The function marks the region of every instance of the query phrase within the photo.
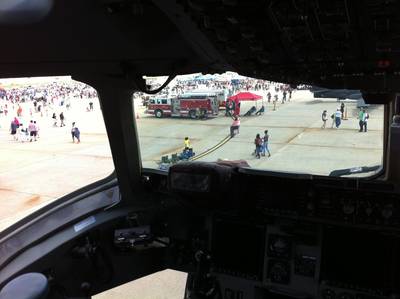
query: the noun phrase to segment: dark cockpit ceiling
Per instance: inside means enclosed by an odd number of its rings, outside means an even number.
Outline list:
[[[165,75],[198,72],[222,72],[228,70],[236,71],[243,75],[294,84],[304,83],[333,88],[345,88],[376,92],[395,92],[399,90],[400,66],[400,18],[398,14],[400,3],[395,0],[367,0],[363,1],[335,0],[324,1],[319,0],[154,0],[58,0],[53,2],[50,12],[42,18],[20,18],[12,10],[7,12],[8,17],[0,22],[0,35],[2,39],[0,65],[1,77],[87,73],[102,73],[110,75],[124,75],[129,72],[139,75]]]
[[[337,0],[330,1],[306,0],[272,0],[269,1],[187,1],[188,8],[218,49],[225,54],[227,61],[236,69],[240,69],[241,74],[256,77],[268,78],[274,81],[296,83],[306,82],[333,88],[346,88],[378,90],[393,90],[397,88],[394,82],[398,80],[400,42],[399,37],[399,20],[396,13],[399,9],[399,1],[359,1]]]
[[[201,53],[201,47],[195,47],[185,40],[175,25],[169,20],[167,16],[150,1],[136,1],[58,0],[53,2],[50,12],[45,16],[38,20],[34,16],[32,22],[28,19],[21,18],[19,12],[8,11],[11,15],[15,13],[15,18],[8,16],[6,20],[0,20],[0,34],[2,41],[0,60],[1,77],[73,74],[79,72],[112,75],[122,74],[127,69],[139,75],[164,75],[195,72],[202,70],[207,71],[208,65],[217,57],[217,53]],[[223,69],[227,67],[219,65],[217,69]],[[198,38],[194,37],[194,41],[198,42]]]

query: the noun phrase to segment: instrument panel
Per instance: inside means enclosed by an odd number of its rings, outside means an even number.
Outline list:
[[[258,236],[251,239],[263,240],[262,247],[253,241],[246,252],[254,252],[247,255],[246,263],[259,265],[251,276],[253,288],[243,288],[243,298],[264,298],[275,296],[289,298],[354,299],[374,299],[396,297],[400,292],[400,267],[399,248],[400,244],[399,197],[396,193],[388,191],[374,191],[370,185],[362,185],[347,180],[341,181],[348,186],[330,185],[323,180],[293,179],[278,177],[258,177],[242,175],[235,178],[242,183],[236,183],[239,187],[235,194],[240,209],[237,215],[248,227],[250,219],[264,229],[257,228]],[[223,275],[229,274],[243,280],[243,273],[230,269],[217,272]],[[232,251],[232,244],[226,243],[225,248],[221,243],[217,246],[222,252]],[[239,283],[226,278],[222,281],[234,283],[228,289]],[[259,248],[263,248],[262,259],[258,253]],[[218,235],[230,235],[213,231]],[[261,278],[255,273],[262,273]],[[233,221],[225,219],[220,221]]]
[[[212,266],[207,277],[214,277],[218,280],[221,290],[222,298],[235,299],[256,298],[275,298],[372,299],[395,298],[400,295],[400,196],[393,185],[383,182],[309,176],[257,175],[241,171],[224,171],[229,175],[229,179],[216,171],[217,175],[201,170],[209,175],[209,187],[202,181],[201,190],[192,190],[196,197],[188,196],[190,190],[180,186],[186,196],[179,197],[181,191],[173,193],[181,200],[191,203],[190,208],[196,211],[196,205],[208,209],[207,223],[209,232],[208,247]],[[223,192],[217,187],[223,185]],[[196,182],[191,182],[191,186],[196,186]]]
[[[230,219],[221,219],[214,221],[213,240],[211,250],[214,261],[213,274],[224,283],[220,288],[233,290],[240,285],[245,285],[238,289],[243,293],[240,298],[269,298],[268,291],[280,296],[295,298],[349,299],[366,299],[395,298],[400,291],[400,260],[397,253],[400,248],[400,235],[364,230],[356,228],[351,229],[329,225],[301,222],[293,220],[284,220],[276,218],[270,223],[251,225],[247,222],[234,222]]]

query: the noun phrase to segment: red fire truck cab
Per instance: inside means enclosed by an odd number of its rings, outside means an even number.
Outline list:
[[[206,118],[206,117],[218,115],[219,109],[219,104],[217,98],[205,97],[201,95],[187,93],[171,99],[163,98],[158,98],[150,99],[148,107],[146,113],[150,114],[154,114],[157,118],[161,118],[166,116],[181,117],[189,117],[193,119],[200,118]]]

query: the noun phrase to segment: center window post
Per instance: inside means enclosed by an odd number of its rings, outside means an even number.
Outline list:
[[[102,78],[89,79],[91,85],[97,89],[107,132],[117,176],[123,200],[131,200],[141,186],[141,171],[140,152],[134,114],[132,107],[132,96],[135,91],[134,84],[123,79],[118,79],[106,77]]]

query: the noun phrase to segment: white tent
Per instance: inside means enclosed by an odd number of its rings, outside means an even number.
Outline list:
[[[195,77],[194,81],[195,80],[201,81],[204,80],[204,81],[211,80],[215,80],[215,75],[207,74],[206,75],[202,75]]]

